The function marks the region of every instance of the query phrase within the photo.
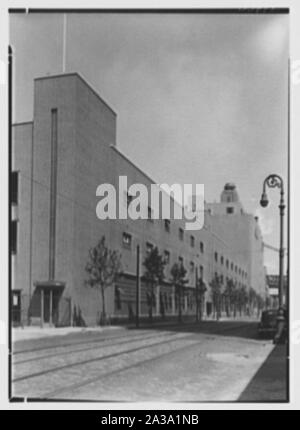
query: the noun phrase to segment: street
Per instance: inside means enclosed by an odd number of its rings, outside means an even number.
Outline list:
[[[70,333],[66,335],[18,341],[13,344],[12,369],[12,396],[17,397],[30,397],[42,399],[64,399],[112,401],[243,401],[286,401],[286,372],[285,345],[274,346],[271,340],[261,340],[256,336],[257,322],[251,321],[205,321],[200,323],[187,323],[180,325],[156,325],[150,328],[130,329],[123,328],[99,332],[93,331]]]

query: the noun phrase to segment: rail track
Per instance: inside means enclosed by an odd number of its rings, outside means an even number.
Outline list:
[[[176,326],[172,325],[172,331],[168,330],[159,331],[147,330],[114,336],[109,338],[93,339],[71,342],[58,346],[48,346],[17,351],[13,356],[13,366],[14,374],[12,382],[14,395],[19,396],[28,391],[28,396],[49,399],[75,390],[131,368],[145,364],[183,349],[192,347],[202,342],[200,338],[195,338],[195,332],[200,329],[194,324],[189,324],[189,331],[176,331]],[[204,335],[214,336],[225,332],[230,333],[248,327],[248,322],[221,328],[211,335],[204,332]],[[83,360],[82,354],[87,354]],[[46,387],[53,385],[50,390]]]

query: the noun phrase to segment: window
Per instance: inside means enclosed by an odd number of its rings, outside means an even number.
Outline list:
[[[12,254],[16,254],[17,252],[17,221],[15,220],[11,222],[11,234],[10,249]]]
[[[191,261],[190,264],[190,272],[193,273],[195,268],[195,265],[193,261]]]
[[[235,266],[235,273],[237,273],[237,266]]]
[[[224,281],[223,275],[220,275],[220,281],[223,285],[223,279]]]
[[[195,240],[194,236],[190,236],[190,246],[193,247],[195,246]]]
[[[152,213],[153,212],[151,207],[149,205],[148,207],[148,220],[151,222],[153,222]]]
[[[231,263],[231,269],[233,272],[233,267],[234,267],[233,263]]]
[[[128,248],[126,249],[131,249],[132,240],[132,236],[129,234],[124,232],[123,235],[122,239],[123,247]]]
[[[238,269],[239,275],[241,275],[241,269],[240,268]]]
[[[203,279],[204,273],[204,269],[202,265],[200,267],[200,279]]]
[[[226,210],[227,214],[233,214],[234,212],[234,208],[232,207],[227,207]]]
[[[179,239],[182,240],[184,239],[184,230],[181,228],[179,228]]]
[[[219,261],[218,260],[218,254],[216,251],[214,254],[215,262]]]
[[[179,258],[178,259],[180,264],[183,265],[184,261],[183,257],[179,256]]]
[[[170,260],[170,252],[166,250],[164,252],[164,260],[166,264],[169,264]]]
[[[204,246],[203,242],[200,242],[200,252],[203,253],[204,251]]]
[[[146,244],[146,252],[148,256],[152,251],[154,247],[152,243],[148,242]]]
[[[165,231],[169,233],[170,231],[170,221],[169,219],[165,219],[164,222]]]
[[[15,205],[19,204],[18,203],[18,172],[16,171],[12,172],[11,173],[11,203]]]
[[[228,270],[229,266],[229,260],[227,258],[226,263],[226,267]]]
[[[224,263],[224,258],[222,255],[220,259],[222,266]]]

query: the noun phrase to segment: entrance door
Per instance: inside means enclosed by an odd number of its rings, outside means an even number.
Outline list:
[[[61,295],[61,292],[56,290],[57,289],[51,289],[49,288],[44,290],[44,297],[43,301],[44,307],[44,318],[43,322],[46,324],[52,324],[57,325],[58,321],[59,300]]]
[[[61,291],[54,290],[52,298],[53,296],[52,311],[52,321],[55,326],[58,324],[59,318],[59,302],[61,294]]]
[[[50,323],[50,292],[49,290],[45,290],[44,293],[44,323]]]

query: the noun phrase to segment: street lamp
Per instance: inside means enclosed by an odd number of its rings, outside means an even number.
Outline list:
[[[280,189],[280,202],[279,206],[280,216],[280,238],[279,261],[279,287],[278,291],[279,303],[279,308],[281,308],[283,304],[283,288],[284,284],[283,279],[283,274],[284,252],[283,244],[284,222],[283,224],[284,218],[284,211],[285,207],[284,200],[284,186],[283,179],[279,175],[275,174],[270,174],[264,181],[263,186],[263,190],[261,198],[260,203],[262,207],[265,207],[269,204],[266,192],[266,187],[272,188],[276,188],[276,187]]]

